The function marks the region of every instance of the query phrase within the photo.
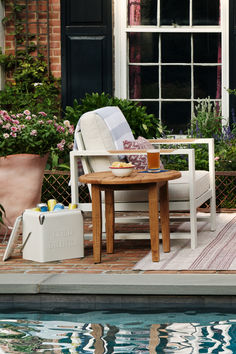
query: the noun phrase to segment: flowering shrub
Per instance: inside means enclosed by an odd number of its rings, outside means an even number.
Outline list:
[[[68,120],[64,121],[60,121],[56,116],[48,115],[44,112],[40,112],[36,115],[27,110],[22,113],[14,114],[10,114],[6,111],[2,110],[0,112],[0,156],[4,156],[13,154],[28,153],[43,155],[48,152],[60,153],[65,150],[71,150],[73,146],[74,127],[70,123]]]

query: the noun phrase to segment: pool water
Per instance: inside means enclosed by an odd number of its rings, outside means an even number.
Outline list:
[[[5,353],[94,353],[98,354],[109,353],[182,353],[236,353],[236,315],[232,313],[221,313],[215,312],[205,313],[200,311],[172,312],[168,313],[154,312],[137,312],[131,311],[117,312],[107,311],[81,311],[77,313],[61,313],[57,314],[25,312],[19,313],[0,313],[0,354]]]

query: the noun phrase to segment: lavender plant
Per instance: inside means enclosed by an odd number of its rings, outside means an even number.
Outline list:
[[[191,125],[189,133],[190,136],[198,138],[204,137],[205,138],[209,138],[213,137],[218,139],[221,135],[223,120],[220,103],[216,102],[211,102],[209,97],[205,99],[199,100],[197,105],[191,121]]]
[[[227,125],[222,115],[220,103],[212,103],[209,97],[198,101],[198,105],[196,106],[195,113],[192,119],[189,134],[191,137],[202,138],[214,138],[215,142],[215,164],[216,170],[228,170],[232,171],[236,170],[236,127],[235,120],[231,127],[228,123]],[[196,160],[197,168],[205,168],[207,164],[207,159],[205,158],[206,152],[202,146],[200,149],[196,149]],[[234,120],[236,118],[232,115]]]

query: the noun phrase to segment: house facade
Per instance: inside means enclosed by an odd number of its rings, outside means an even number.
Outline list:
[[[106,92],[121,98],[127,98],[147,106],[148,111],[161,119],[164,125],[176,133],[185,130],[191,119],[191,115],[198,100],[209,97],[212,103],[220,104],[225,120],[233,120],[234,96],[228,94],[227,88],[236,88],[235,62],[236,58],[236,39],[235,35],[236,19],[236,6],[234,0],[181,0],[176,7],[176,1],[152,0],[32,0],[25,3],[31,4],[30,12],[35,10],[36,24],[39,32],[45,33],[44,26],[48,32],[48,37],[43,40],[49,44],[47,48],[51,72],[57,77],[62,77],[62,96],[63,106],[71,105],[75,98],[80,99],[88,92]],[[8,53],[14,50],[14,43],[10,28],[5,29],[5,49]],[[40,19],[47,21],[40,25]]]

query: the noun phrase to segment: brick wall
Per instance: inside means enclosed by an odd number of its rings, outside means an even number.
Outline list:
[[[61,44],[60,23],[60,0],[50,0],[50,21],[49,25],[50,31],[50,56],[51,70],[54,76],[57,77],[61,77]]]
[[[50,49],[49,58],[50,56],[50,68],[52,73],[56,78],[61,77],[61,46],[60,23],[60,0],[49,0],[49,27]],[[38,29],[40,34],[40,45],[45,45],[45,48],[41,48],[45,55],[47,58],[47,49],[46,51],[47,39],[45,33],[47,33],[47,29],[46,20],[47,16],[46,12],[47,8],[46,6],[47,2],[44,0],[38,0],[38,17],[39,19],[38,24],[39,24],[37,29],[36,20],[36,6],[37,2],[34,0],[28,0],[29,8],[29,17],[28,31],[33,34],[36,34]],[[6,25],[5,32],[5,50],[6,54],[14,54],[15,50],[15,39],[12,33],[14,30],[14,23]],[[9,17],[10,11],[6,1],[5,15]],[[24,0],[18,0],[18,4],[24,4],[27,2]],[[22,18],[24,18],[24,14],[22,11]],[[37,42],[33,38],[32,42]]]

